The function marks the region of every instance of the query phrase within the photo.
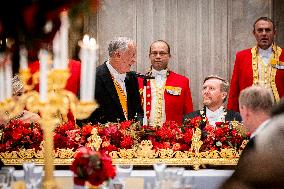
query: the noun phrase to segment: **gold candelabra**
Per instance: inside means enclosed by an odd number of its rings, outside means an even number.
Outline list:
[[[56,184],[55,180],[53,176],[54,166],[54,153],[53,132],[57,125],[61,121],[66,119],[69,110],[71,110],[77,119],[84,119],[90,116],[91,113],[97,108],[97,104],[95,101],[89,102],[81,102],[73,93],[68,91],[64,89],[67,80],[69,76],[69,72],[66,70],[55,70],[51,71],[48,75],[48,89],[47,98],[46,102],[41,102],[37,91],[31,90],[34,88],[34,84],[28,84],[29,78],[31,78],[31,73],[27,70],[20,71],[20,76],[24,85],[25,93],[19,97],[13,97],[2,102],[0,102],[0,114],[2,117],[2,114],[8,116],[7,120],[13,117],[16,117],[22,113],[24,109],[35,113],[39,113],[41,116],[40,124],[43,130],[44,134],[44,155],[45,175],[43,185],[43,189],[53,189],[58,188]]]
[[[44,105],[40,102],[39,93],[33,90],[29,90],[20,97],[18,101],[21,106],[32,112],[37,113],[44,107],[48,110],[49,114],[55,116],[61,116],[61,118],[65,118],[70,109],[74,115],[77,119],[84,119],[88,118],[93,111],[98,107],[97,103],[95,101],[87,102],[83,102],[78,99],[73,93],[64,89],[67,80],[70,74],[67,70],[52,70],[48,75],[48,88],[47,101]],[[24,84],[24,89],[31,89],[35,84],[28,84],[28,81],[31,76],[28,76],[29,72],[27,71],[21,71],[20,76]]]

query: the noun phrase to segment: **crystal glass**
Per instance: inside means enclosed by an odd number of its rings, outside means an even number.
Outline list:
[[[166,164],[164,163],[157,163],[153,165],[154,171],[155,169],[156,177],[156,181],[159,182],[163,180],[166,167]]]
[[[7,177],[8,180],[8,187],[11,187],[11,184],[14,180],[15,182],[14,173],[15,168],[11,166],[4,166],[6,167],[2,167],[2,169],[5,173],[6,171],[8,175],[7,174],[8,178]]]
[[[131,173],[133,169],[133,165],[116,165],[116,172],[117,174],[113,181],[113,185],[115,189],[120,189],[124,188],[125,184],[125,179],[129,177],[130,177]]]
[[[8,170],[0,170],[0,189],[8,189],[9,181],[9,174]]]
[[[163,182],[164,186],[166,182],[166,186],[166,187],[170,189],[183,189],[183,178],[184,168],[174,167],[169,167],[171,168],[166,168],[165,173],[165,178]],[[165,186],[161,187],[164,188]]]
[[[33,175],[34,173],[35,163],[31,162],[25,162],[24,164],[23,162],[24,176],[24,180],[26,184],[27,189],[32,189],[32,177],[35,175]]]
[[[33,171],[32,176],[30,180],[32,189],[39,189],[41,188],[41,184],[43,172],[43,166],[35,166]]]
[[[184,180],[184,189],[195,189],[196,188],[195,185],[195,181],[194,176],[188,176],[190,177],[185,177]]]
[[[153,167],[155,171],[156,177],[155,176],[154,189],[156,189],[165,188],[166,184],[165,177],[165,171],[166,167],[167,167],[165,163],[160,162],[155,164],[154,163]]]

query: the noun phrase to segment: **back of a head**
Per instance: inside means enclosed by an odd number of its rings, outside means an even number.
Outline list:
[[[253,111],[257,112],[259,111],[264,112],[268,114],[270,114],[270,112],[272,108],[274,102],[273,97],[271,91],[263,86],[257,85],[256,86],[252,86],[245,89],[241,91],[239,98],[239,102],[240,106],[245,106]]]

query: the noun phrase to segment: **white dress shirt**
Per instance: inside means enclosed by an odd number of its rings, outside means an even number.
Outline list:
[[[268,65],[270,58],[272,54],[272,47],[271,45],[268,49],[264,50],[260,48],[258,48],[259,54],[263,62],[267,65]]]
[[[158,71],[154,69],[152,69],[152,76],[155,77],[156,82],[158,86],[159,87],[161,88],[165,84],[167,76],[167,70],[164,70]]]
[[[125,83],[126,73],[121,74],[116,71],[109,62],[108,60],[106,63],[107,67],[109,70],[111,74],[121,87],[123,90],[126,96],[127,96]]]
[[[222,105],[221,107],[219,107],[216,111],[212,111],[206,107],[206,116],[208,119],[210,125],[215,126],[216,121],[217,122],[221,122],[225,121],[224,108]]]

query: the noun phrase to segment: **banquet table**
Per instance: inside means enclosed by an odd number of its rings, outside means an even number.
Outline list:
[[[194,187],[191,189],[218,189],[223,182],[230,176],[231,176],[234,170],[224,170],[206,169],[202,169],[197,171],[193,170],[185,170],[183,174],[184,176],[184,182],[189,183]],[[127,179],[126,185],[126,189],[152,189],[154,185],[155,181],[156,174],[154,170],[132,170],[130,178]],[[68,170],[55,170],[54,175],[59,188],[64,189],[73,189],[73,173]],[[16,170],[14,173],[16,180],[22,180],[24,174],[22,170]],[[114,189],[112,183],[110,185],[110,189]]]

